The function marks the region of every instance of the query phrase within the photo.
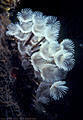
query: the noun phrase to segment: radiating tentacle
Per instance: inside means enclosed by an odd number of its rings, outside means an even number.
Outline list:
[[[65,86],[66,82],[64,81],[60,81],[56,82],[51,86],[50,91],[50,96],[55,100],[60,100],[58,99],[63,98],[63,96],[67,93],[68,89],[69,88]]]

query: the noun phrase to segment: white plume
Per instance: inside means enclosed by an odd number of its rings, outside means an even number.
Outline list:
[[[69,88],[65,86],[66,82],[64,81],[57,81],[59,82],[55,82],[50,88],[50,96],[55,100],[60,100],[58,99],[63,98],[63,96],[67,93],[68,89]]]
[[[49,52],[49,42],[47,41],[41,45],[40,48],[40,54],[42,57],[44,59],[48,61],[53,61],[53,57],[52,56]]]
[[[48,82],[52,82],[53,84],[53,82],[61,80],[65,78],[67,73],[65,72],[63,72],[65,71],[60,69],[54,64],[46,64],[42,66],[41,71],[41,76],[44,81]]]
[[[54,59],[55,62],[58,67],[65,70],[66,71],[70,71],[73,67],[75,62],[74,57],[72,53],[68,53],[68,52],[64,50],[61,50],[59,51],[55,54]]]
[[[54,56],[56,52],[60,50],[60,46],[58,42],[59,41],[53,41],[49,43],[49,47],[48,51],[50,55]]]
[[[71,41],[73,40],[67,39],[63,39],[63,40],[60,45],[62,48],[62,49],[67,51],[68,52],[74,53],[74,47],[75,47],[73,42]]]
[[[57,21],[53,24],[49,24],[46,28],[45,33],[45,37],[49,42],[54,41],[56,41],[58,39],[60,28],[60,23],[61,22]]]
[[[41,69],[43,65],[47,63],[46,60],[45,60],[41,57],[40,52],[38,52],[34,53],[31,57],[31,64],[32,64],[35,71],[40,71],[40,69]]]
[[[32,21],[32,17],[33,13],[31,9],[29,8],[30,9],[26,8],[24,9],[22,9],[21,12],[19,12],[17,13],[17,17],[20,22],[27,22]]]

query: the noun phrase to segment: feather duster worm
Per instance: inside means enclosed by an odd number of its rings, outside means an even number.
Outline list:
[[[68,51],[66,52],[74,53],[74,47],[75,47],[73,42],[71,42],[73,41],[69,39],[65,39],[61,42],[60,47],[61,45],[62,49]]]
[[[66,74],[67,73],[63,71],[65,70],[60,69],[54,64],[46,64],[42,67],[41,72],[41,77],[42,77],[44,81],[48,82],[52,82],[53,84],[53,82],[61,80],[65,78]]]
[[[39,52],[34,53],[31,57],[31,62],[33,66],[35,71],[40,71],[42,67],[46,64],[47,64],[47,61],[42,58]]]
[[[73,68],[75,61],[73,57],[72,53],[66,53],[66,51],[62,52],[55,54],[54,60],[55,60],[57,66],[60,68],[64,69],[65,71],[69,71]],[[65,53],[65,54],[64,55],[64,53]]]
[[[63,98],[63,94],[64,96],[68,90],[68,87],[65,86],[66,82],[64,81],[59,81],[57,82],[56,82],[51,86],[50,91],[50,96],[52,96],[54,100],[60,100],[58,99]]]
[[[49,49],[48,50],[50,55],[53,56],[54,56],[56,52],[60,50],[60,43],[59,45],[58,41],[53,41],[49,43]]]
[[[24,9],[22,9],[21,12],[18,12],[17,15],[18,20],[23,23],[23,22],[27,22],[32,21],[32,17],[33,13],[31,9],[29,8],[30,9],[26,8]]]
[[[56,41],[59,35],[60,26],[60,22],[59,21],[55,21],[55,23],[53,24],[49,24],[46,28],[45,36],[48,41]]]
[[[51,83],[43,82],[41,82],[36,92],[36,97],[38,102],[43,102],[41,103],[47,104],[50,100],[50,89]]]
[[[44,59],[51,62],[52,60],[53,62],[53,58],[49,52],[49,42],[46,41],[46,42],[41,45],[40,48],[40,54],[42,57]]]
[[[39,36],[40,38],[40,36],[44,37],[44,35],[46,27],[46,17],[40,12],[34,12],[33,17],[33,23],[32,32],[33,32],[35,36]]]
[[[54,56],[54,60],[57,66],[60,68],[64,69],[66,71],[70,71],[74,66],[75,61],[74,56],[74,45],[72,41],[68,39],[64,39],[60,44],[60,50],[56,52]]]
[[[49,100],[49,96],[51,96],[54,100],[58,100],[66,93],[68,89],[65,85],[66,82],[62,81],[61,80],[65,79],[68,71],[70,71],[73,67],[75,62],[74,57],[74,45],[71,39],[64,39],[60,44],[57,39],[58,39],[60,28],[60,23],[61,22],[57,21],[57,17],[51,16],[46,16],[41,12],[34,12],[30,9],[25,8],[27,9],[22,9],[21,12],[18,12],[17,15],[19,22],[14,24],[12,23],[7,27],[8,31],[7,30],[6,35],[8,35],[16,37],[18,40],[17,45],[18,43],[18,49],[22,57],[23,56],[28,55],[30,58],[31,63],[33,66],[35,72],[38,72],[39,75],[36,76],[41,76],[43,83],[40,83],[39,87],[36,92],[37,101],[43,103],[47,103]],[[28,63],[27,61],[23,60],[22,65],[24,68],[25,70]]]

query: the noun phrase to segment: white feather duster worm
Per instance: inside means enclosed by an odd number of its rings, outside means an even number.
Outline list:
[[[49,42],[47,41],[43,43],[40,47],[40,54],[42,57],[44,59],[51,62],[52,60],[53,62],[53,58],[49,52]]]
[[[45,19],[45,17],[42,12],[39,12],[37,11],[33,13],[33,17],[32,17],[34,25],[35,24],[41,24],[39,23],[43,24],[43,22]]]
[[[21,12],[19,12],[17,13],[17,17],[21,24],[22,21],[23,22],[28,22],[32,21],[32,17],[33,13],[31,9],[29,8],[24,8],[26,9],[22,9]]]
[[[11,23],[11,25],[10,23],[7,27],[8,31],[6,31],[6,35],[14,36],[15,35],[19,33],[19,29],[17,28],[16,24]]]
[[[40,69],[41,69],[43,65],[47,63],[46,60],[45,60],[41,57],[40,52],[38,52],[34,53],[31,57],[31,62],[35,71],[40,71]]]
[[[26,34],[22,32],[19,30],[17,34],[15,34],[15,36],[18,40],[23,41],[27,40],[29,34]]]
[[[33,17],[33,21],[32,32],[37,36],[42,37],[40,36],[44,37],[44,35],[46,27],[46,16],[45,16],[40,12],[34,12]]]
[[[67,93],[68,89],[69,88],[65,86],[66,82],[64,81],[60,81],[56,82],[53,84],[52,85],[50,88],[50,96],[55,100],[60,100],[58,99],[63,98],[63,94],[64,95]]]
[[[53,17],[51,16],[47,18],[47,26],[45,32],[45,37],[49,42],[57,40],[57,39],[59,35],[60,27],[60,23],[61,22],[57,21],[56,17]]]
[[[53,16],[47,16],[46,21],[46,25],[49,26],[47,25],[53,24],[57,21],[57,17]]]
[[[41,76],[43,80],[44,81],[48,82],[52,82],[53,84],[53,82],[61,80],[65,78],[67,73],[65,72],[63,71],[65,70],[60,69],[54,64],[46,64],[42,66],[41,71]]]
[[[54,60],[56,64],[59,68],[64,69],[66,71],[70,71],[73,67],[75,62],[74,57],[72,53],[68,52],[65,50],[61,50],[57,52],[56,53],[54,57]]]
[[[49,47],[48,51],[50,55],[54,57],[55,53],[60,50],[60,43],[59,45],[58,41],[53,41],[49,43]]]
[[[28,33],[32,31],[32,27],[33,23],[31,21],[26,23],[24,22],[18,23],[16,24],[20,31],[24,33]]]
[[[7,28],[9,30],[6,32],[6,36],[7,35],[15,36],[18,40],[23,41],[27,40],[30,36],[30,31],[26,34],[27,33],[23,33],[23,32],[20,28],[18,23],[14,24],[13,23],[9,24]]]
[[[33,32],[35,36],[42,37],[43,39],[44,35],[44,30],[45,30],[44,26],[40,24],[41,25],[35,25],[35,23],[32,27],[32,32]]]
[[[74,47],[75,47],[73,42],[71,41],[73,40],[67,39],[63,39],[63,40],[60,45],[63,50],[67,50],[66,51],[74,54]]]
[[[36,92],[36,95],[37,101],[42,103],[47,104],[50,100],[50,86],[53,84],[45,82],[41,82]]]

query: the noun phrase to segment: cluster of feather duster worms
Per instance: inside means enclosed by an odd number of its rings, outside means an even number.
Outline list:
[[[64,84],[66,84],[66,81],[63,81],[66,77],[68,71],[72,70],[72,69],[74,66],[75,61],[74,58],[74,43],[69,39],[63,39],[59,44],[58,39],[60,28],[60,23],[57,19],[57,17],[51,16],[47,16],[45,15],[41,12],[35,12],[30,9],[26,8],[27,9],[22,9],[20,13],[19,11],[17,14],[18,22],[14,24],[12,23],[8,25],[6,35],[14,36],[18,40],[17,45],[18,43],[18,49],[21,55],[24,56],[27,54],[29,57],[34,69],[36,77],[40,78],[41,80],[40,84],[36,92],[37,101],[43,103],[48,103],[51,96],[54,100],[58,100],[64,96],[68,90],[68,87]],[[24,66],[27,66],[27,64],[26,60],[24,60],[26,65]]]

